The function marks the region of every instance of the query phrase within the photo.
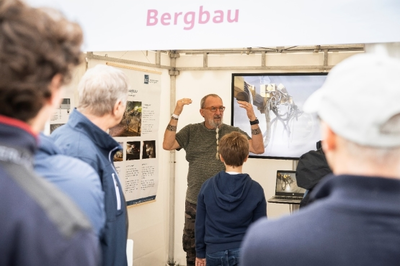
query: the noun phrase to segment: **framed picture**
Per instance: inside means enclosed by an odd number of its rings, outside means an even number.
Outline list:
[[[265,73],[247,74],[232,74],[232,109],[231,124],[245,131],[251,136],[250,126],[246,112],[238,105],[237,100],[246,101],[252,104],[257,117],[260,122],[259,125],[263,135],[265,150],[264,154],[250,154],[250,157],[257,158],[297,159],[303,154],[309,151],[316,149],[316,142],[321,139],[319,122],[317,117],[303,112],[302,108],[305,101],[311,94],[322,86],[328,73]]]

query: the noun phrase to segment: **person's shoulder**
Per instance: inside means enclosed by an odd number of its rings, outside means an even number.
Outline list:
[[[202,191],[207,190],[208,190],[215,185],[216,180],[218,179],[220,175],[224,173],[224,171],[222,171],[204,181],[202,185],[201,184],[201,189]]]
[[[63,137],[69,138],[70,135],[78,135],[82,134],[81,131],[80,131],[75,128],[71,126],[67,123],[57,128],[50,134],[50,138],[55,139]]]
[[[246,181],[252,194],[256,194],[263,195],[265,198],[264,194],[264,190],[260,183],[255,180],[251,178],[251,176],[247,174],[243,174],[243,177],[246,178]]]
[[[308,212],[305,214],[299,212],[289,215],[283,216],[279,218],[275,219],[262,218],[253,223],[250,227],[248,232],[252,239],[258,239],[280,239],[285,236],[290,236],[296,238],[303,237],[304,232],[299,231],[298,228],[303,226],[313,219],[314,216]],[[305,208],[302,212],[306,211]]]
[[[244,131],[238,127],[232,126],[233,125],[223,124],[221,128],[221,131],[224,132],[229,133],[235,131],[241,132],[242,134],[246,135],[248,139],[250,139],[250,135],[249,137],[248,134]]]
[[[51,162],[54,170],[57,170],[64,174],[68,174],[72,176],[85,177],[85,180],[98,180],[98,175],[94,168],[89,164],[81,159],[76,158],[68,155],[59,154],[49,157],[49,162]]]
[[[292,265],[296,265],[294,259],[298,259],[298,255],[309,242],[307,240],[307,235],[301,231],[296,223],[294,218],[290,219],[292,221],[289,226],[287,224],[281,224],[283,220],[287,220],[287,218],[283,217],[275,219],[269,219],[266,217],[261,217],[249,226],[241,245],[241,259],[243,265]],[[301,241],[297,243],[292,241],[295,239]],[[286,258],[285,262],[282,262],[282,258]]]
[[[97,237],[91,229],[82,227],[80,223],[72,222],[74,229],[74,230],[67,234],[59,228],[63,226],[71,222],[70,217],[49,216],[38,204],[25,194],[15,194],[19,198],[14,201],[20,206],[14,206],[13,210],[4,212],[4,219],[9,220],[9,225],[3,223],[0,217],[0,222],[1,228],[7,231],[7,235],[12,237],[12,239],[5,237],[0,240],[0,245],[7,245],[13,252],[14,256],[20,257],[25,263],[20,265],[58,265],[62,266],[73,265],[92,266],[97,265],[100,258],[100,252]],[[64,225],[60,225],[53,221],[57,219],[63,219]],[[36,234],[19,234],[23,231],[34,231]],[[61,212],[65,210],[62,206],[57,205]],[[37,256],[38,252],[42,254],[48,254],[45,256]],[[2,193],[3,201],[6,199]],[[19,243],[17,246],[12,243]],[[5,253],[1,256],[7,256]]]
[[[320,150],[311,150],[301,155],[299,159],[302,160],[313,158],[321,158],[325,157],[324,153]]]
[[[197,134],[202,134],[206,128],[204,125],[204,123],[191,123],[193,124],[188,124],[178,131],[176,135],[177,141],[178,139],[180,140],[185,136],[187,137],[196,135]]]
[[[188,124],[181,129],[189,129],[191,130],[200,128],[204,127],[204,123],[192,123]]]
[[[239,129],[239,128],[234,126],[223,123],[221,127],[221,129],[233,131],[238,131]]]
[[[24,228],[29,231],[33,229],[38,233],[34,235],[36,244],[51,247],[56,251],[58,246],[54,243],[64,243],[64,251],[66,245],[71,243],[70,239],[74,239],[77,235],[85,236],[85,242],[95,250],[97,245],[95,241],[95,236],[91,229],[91,225],[87,219],[75,204],[54,185],[48,182],[31,171],[21,168],[17,171],[12,170],[7,180],[15,182],[2,182],[3,188],[8,190],[8,193],[2,193],[3,202],[13,202],[18,203],[19,207],[15,208],[10,205],[6,216],[14,225],[18,224],[20,228]],[[2,174],[0,168],[0,177],[6,177]],[[84,243],[77,245],[80,247],[84,247]],[[20,216],[22,208],[24,215]],[[43,243],[51,243],[50,246]],[[11,231],[14,228],[9,226]],[[5,222],[0,219],[0,223]],[[86,239],[87,236],[91,240]],[[20,181],[23,177],[23,182]],[[42,239],[41,235],[45,236]]]
[[[61,135],[68,131],[73,132],[74,130],[74,128],[70,126],[69,122],[67,120],[67,123],[60,125],[58,125],[55,129],[51,132],[50,137],[52,137],[56,135]]]
[[[59,127],[52,132],[49,137],[54,143],[57,147],[73,144],[85,137],[82,133],[71,127],[67,124],[64,125]]]
[[[212,186],[215,181],[216,177],[217,176],[214,176],[210,178],[203,182],[203,184],[201,186],[202,189],[207,189],[211,186]]]
[[[253,179],[249,176],[251,184],[253,187],[259,189],[263,191],[263,188],[259,182]]]
[[[85,134],[79,131],[72,129],[67,129],[63,131],[61,127],[60,130],[53,132],[50,136],[53,140],[55,144],[61,152],[63,154],[68,155],[79,158],[82,154],[83,155],[89,158],[91,153],[96,154],[96,144]]]

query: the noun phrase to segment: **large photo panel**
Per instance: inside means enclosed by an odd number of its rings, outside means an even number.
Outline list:
[[[321,139],[319,121],[315,115],[308,114],[303,112],[303,105],[306,100],[311,94],[322,86],[326,78],[327,73],[289,73],[269,74],[265,73],[251,74],[232,74],[232,119],[231,124],[244,130],[251,136],[248,119],[246,114],[238,105],[237,100],[241,100],[246,101],[252,104],[257,117],[260,122],[259,126],[263,134],[265,150],[263,154],[256,155],[251,153],[250,157],[285,159],[297,159],[303,154],[309,151],[316,149],[316,142]]]

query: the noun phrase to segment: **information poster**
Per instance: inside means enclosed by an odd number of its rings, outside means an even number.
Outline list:
[[[127,76],[129,84],[128,96],[126,106],[126,110],[120,123],[109,130],[109,134],[121,145],[123,149],[117,152],[114,157],[114,164],[122,185],[126,201],[128,206],[151,201],[156,199],[159,178],[158,169],[159,161],[157,157],[158,153],[157,147],[158,125],[160,112],[161,76],[160,72],[142,69],[130,66],[95,60],[89,61],[89,68],[93,67],[97,64],[106,64],[117,68],[124,72]],[[73,84],[76,85],[67,89],[59,109],[58,108],[51,119],[49,129],[50,133],[68,121],[69,115],[77,105],[74,101],[76,94],[77,84]]]
[[[126,109],[123,117],[120,123],[116,126],[110,129],[109,134],[124,148],[120,151],[118,151],[114,157],[114,164],[117,170],[123,187],[127,205],[133,205],[150,201],[155,200],[158,186],[158,163],[159,165],[157,146],[158,127],[159,115],[160,115],[161,73],[141,69],[114,63],[106,63],[108,65],[119,68],[127,75],[129,83],[129,89]]]

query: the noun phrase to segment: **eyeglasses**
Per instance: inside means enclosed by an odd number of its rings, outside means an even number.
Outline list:
[[[206,109],[210,111],[215,113],[218,109],[221,113],[222,112],[225,110],[225,106],[216,107],[212,106],[213,107],[205,107],[201,109]]]

